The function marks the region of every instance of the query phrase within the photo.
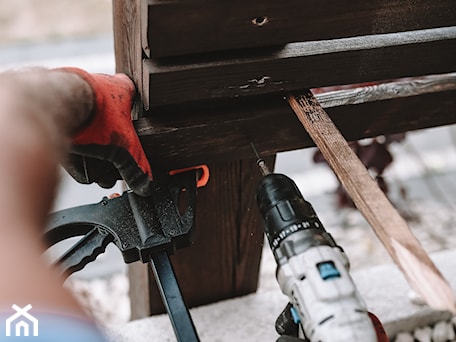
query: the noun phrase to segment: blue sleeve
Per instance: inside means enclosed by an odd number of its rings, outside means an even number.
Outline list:
[[[1,342],[13,342],[17,341],[34,342],[107,342],[107,340],[96,326],[91,322],[82,318],[61,314],[63,315],[38,313],[31,317],[20,316],[9,321],[4,315],[0,315],[1,320],[0,339]]]

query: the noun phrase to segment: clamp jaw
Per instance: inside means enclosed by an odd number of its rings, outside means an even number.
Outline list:
[[[196,176],[194,170],[170,176],[170,182],[164,186],[156,186],[150,197],[141,197],[130,191],[125,192],[119,197],[109,199],[105,197],[99,203],[80,206],[64,210],[51,214],[45,238],[49,246],[69,238],[83,235],[82,239],[71,248],[59,261],[67,272],[73,273],[80,270],[89,263],[95,260],[98,255],[102,254],[109,243],[114,243],[121,252],[125,263],[132,263],[140,260],[144,263],[149,262],[151,254],[157,251],[165,251],[169,254],[173,253],[175,249],[188,246],[190,234],[194,222],[196,195]],[[178,207],[179,200],[184,190],[187,201],[186,207],[182,214]]]
[[[112,199],[104,198],[97,204],[85,205],[60,211],[51,215],[45,237],[49,247],[68,238],[79,236],[84,236],[66,252],[58,261],[65,276],[80,270],[104,252],[108,244],[114,243],[121,252],[125,263],[140,261],[144,263],[150,262],[178,341],[199,341],[194,325],[183,299],[168,256],[178,248],[188,246],[190,242],[190,234],[194,224],[197,181],[197,169],[171,175],[166,185],[156,185],[150,197],[141,197],[130,191],[125,192],[120,196]],[[185,204],[185,208],[180,208],[178,204]],[[180,203],[185,197],[186,203]]]

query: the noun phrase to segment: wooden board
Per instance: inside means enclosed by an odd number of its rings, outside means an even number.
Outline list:
[[[227,106],[198,110],[190,110],[176,113],[156,113],[153,117],[141,119],[135,122],[142,142],[154,167],[178,168],[210,162],[249,158],[253,155],[249,143],[253,141],[262,155],[270,155],[278,152],[313,146],[313,142],[306,134],[287,103],[280,97],[256,99],[253,103],[246,103],[239,106]],[[401,98],[396,98],[354,105],[326,108],[328,113],[348,140],[353,140],[385,134],[402,132],[424,128],[456,123],[456,82],[447,85],[451,90]],[[342,99],[336,95],[328,96],[324,100],[320,94],[321,105],[343,103]],[[399,94],[401,90],[393,84],[386,93]],[[368,98],[370,92],[375,93],[378,86],[363,91]],[[360,96],[349,101],[358,102],[364,96]]]
[[[225,54],[203,60],[191,57],[171,59],[165,61],[145,60],[143,68],[144,75],[143,98],[146,107],[168,106],[192,102],[228,99],[232,102],[237,102],[243,97],[265,94],[282,93],[289,91],[344,84],[348,84],[456,71],[456,26],[453,27],[333,40],[290,44],[283,48],[266,52],[238,52],[230,55]]]
[[[456,8],[453,0],[416,0],[412,1],[394,0],[373,1],[357,0],[288,0],[284,1],[268,0],[235,0],[225,1],[203,0],[143,0],[147,7],[147,22],[142,31],[145,51],[155,57],[178,55],[246,48],[255,48],[269,46],[277,46],[293,42],[340,38],[360,35],[377,34],[456,25]]]

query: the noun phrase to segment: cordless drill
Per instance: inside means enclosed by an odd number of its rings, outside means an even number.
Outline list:
[[[265,223],[265,232],[277,264],[277,279],[283,293],[287,295],[300,325],[300,337],[305,337],[312,342],[377,342],[377,334],[363,300],[357,290],[349,272],[349,261],[342,249],[326,231],[309,202],[305,201],[295,183],[286,175],[270,173],[263,160],[258,157],[258,164],[264,177],[260,181],[257,188],[257,202]]]

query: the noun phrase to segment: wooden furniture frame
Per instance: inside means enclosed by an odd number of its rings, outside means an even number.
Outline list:
[[[452,0],[384,0],[380,1],[290,0],[280,2],[269,0],[233,1],[197,0],[113,0],[116,63],[118,72],[126,73],[135,80],[140,94],[134,114],[135,124],[155,172],[159,174],[168,170],[204,163],[209,165],[212,178],[208,186],[199,191],[195,245],[174,255],[174,264],[186,298],[191,307],[256,291],[263,234],[254,199],[255,186],[258,179],[250,146],[252,140],[262,156],[270,156],[271,165],[277,152],[315,146],[284,99],[285,93],[304,89],[373,82],[371,86],[316,95],[319,101],[348,140],[456,123],[456,6]],[[160,301],[144,270],[134,268],[131,274],[133,317],[141,317],[163,310],[154,304]],[[376,83],[391,80],[381,85]]]

